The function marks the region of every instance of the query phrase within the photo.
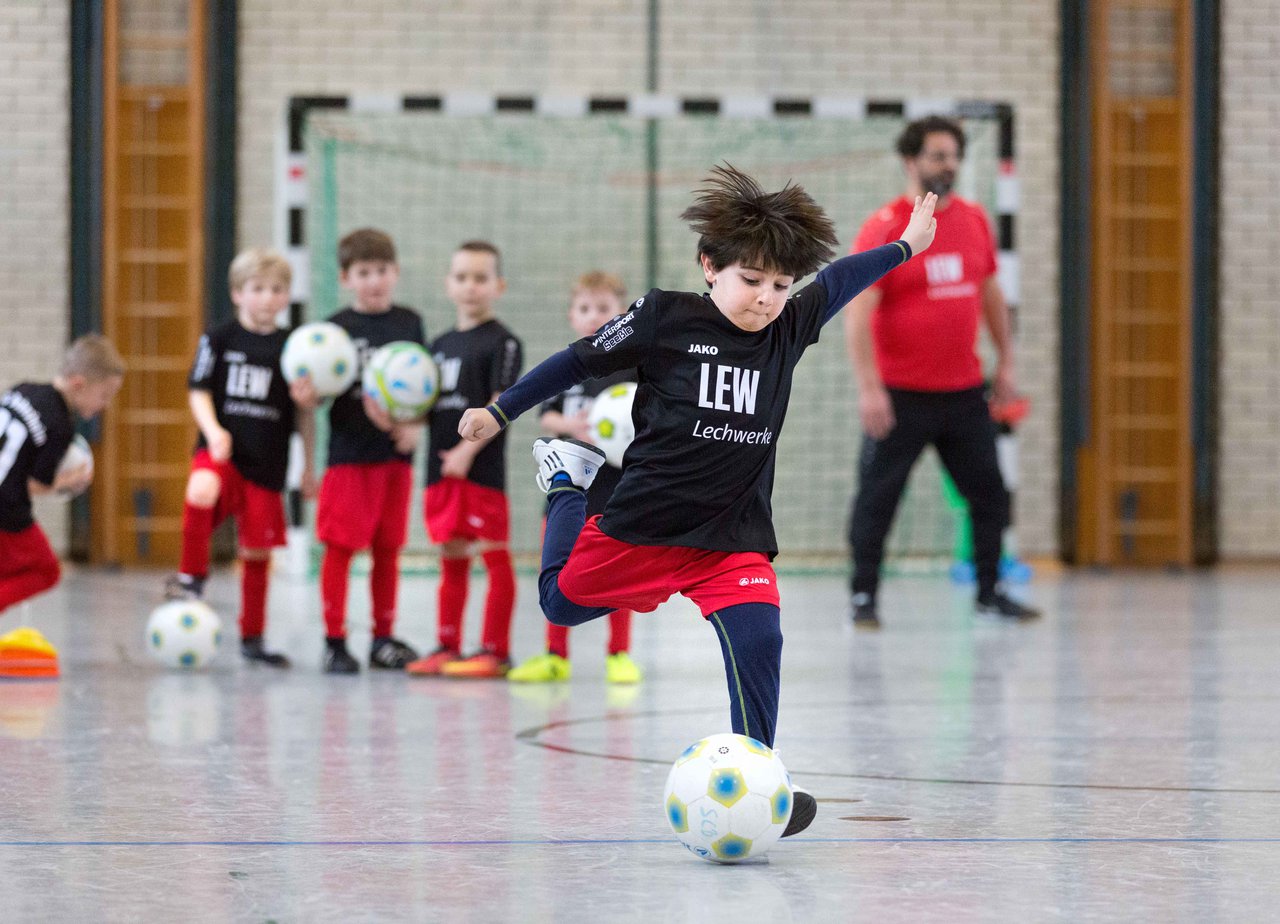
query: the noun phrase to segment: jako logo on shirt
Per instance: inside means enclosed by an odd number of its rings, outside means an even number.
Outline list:
[[[925,256],[925,266],[928,284],[932,286],[948,285],[963,281],[964,273],[963,256],[957,252]]]
[[[740,586],[761,585],[759,584],[768,585],[771,583],[770,578],[759,577],[744,577],[739,580]]]
[[[718,355],[718,347],[713,345],[695,344],[690,344],[687,353],[694,354]]]

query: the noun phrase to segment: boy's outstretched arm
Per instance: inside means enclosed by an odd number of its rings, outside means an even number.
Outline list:
[[[471,408],[465,411],[459,423],[458,432],[464,440],[473,441],[493,437],[524,412],[546,400],[592,377],[581,360],[572,348],[566,348],[536,366],[485,408]]]
[[[936,231],[934,212],[937,196],[929,192],[923,199],[917,196],[913,212],[900,240],[836,260],[818,273],[816,281],[822,283],[828,294],[828,308],[822,323],[827,322],[855,297],[890,271],[928,248],[932,242]]]

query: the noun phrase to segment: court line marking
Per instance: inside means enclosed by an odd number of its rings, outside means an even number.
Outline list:
[[[325,847],[471,847],[542,846],[546,847],[656,844],[670,847],[672,838],[613,839],[499,840],[318,840],[314,841],[228,840],[134,840],[0,841],[0,847]],[[1280,843],[1280,837],[1232,838],[1218,837],[887,837],[877,838],[806,838],[791,842],[791,846],[810,844],[1074,844],[1118,845],[1265,844]]]
[[[1020,781],[921,777],[888,774],[848,773],[800,769],[792,772],[797,776],[945,785],[1127,792],[1263,795],[1280,795],[1280,789],[1188,786],[1174,786]],[[539,736],[545,732],[577,725],[605,723],[621,716],[605,714],[553,722],[524,729],[516,733],[515,739],[528,745],[570,755],[634,763],[669,766],[669,760],[614,754],[561,745],[541,740]],[[658,710],[624,713],[625,718],[645,718],[706,713],[708,709]],[[817,707],[791,706],[792,710]]]

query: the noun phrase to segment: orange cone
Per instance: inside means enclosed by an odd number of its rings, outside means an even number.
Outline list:
[[[30,627],[20,627],[0,637],[0,678],[57,678],[60,674],[57,649],[37,630]]]

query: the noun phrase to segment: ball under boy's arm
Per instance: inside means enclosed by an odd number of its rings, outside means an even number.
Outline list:
[[[910,247],[905,241],[900,240],[838,259],[827,266],[818,273],[815,281],[822,284],[828,295],[828,307],[823,320],[824,324],[833,317],[858,294],[873,284],[890,271],[906,262],[913,255]]]
[[[566,348],[550,357],[528,372],[487,407],[502,429],[525,412],[544,401],[592,377],[573,348]]]

